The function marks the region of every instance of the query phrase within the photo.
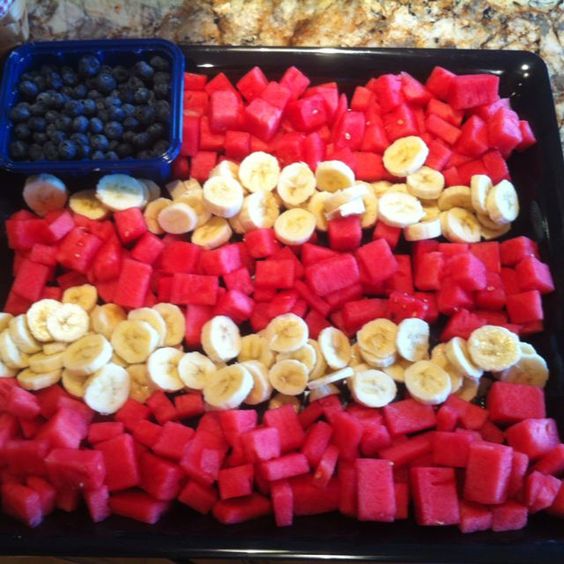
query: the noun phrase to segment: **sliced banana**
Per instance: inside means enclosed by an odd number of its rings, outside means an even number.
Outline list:
[[[32,371],[36,373],[48,373],[63,369],[63,352],[59,352],[55,354],[49,355],[39,352],[29,357],[29,366]]]
[[[361,218],[361,226],[363,229],[373,227],[377,221],[378,217],[379,204],[378,199],[373,192],[369,192],[362,197],[365,209],[365,210]]]
[[[364,196],[369,193],[369,188],[367,188],[366,183],[355,183],[354,185],[334,192],[328,196],[324,203],[324,206],[326,214],[339,210],[343,206],[355,202],[361,201]]]
[[[158,221],[158,217],[162,210],[174,203],[170,199],[161,197],[148,203],[144,211],[144,218],[148,229],[152,234],[160,235],[164,233],[164,231],[161,227]]]
[[[131,208],[142,208],[146,205],[145,188],[143,184],[136,179],[126,174],[111,174],[102,177],[98,182],[96,188],[96,196],[105,206],[114,211],[119,211]]]
[[[69,199],[69,208],[75,213],[86,217],[92,220],[100,220],[104,219],[109,215],[110,211],[96,196],[96,191],[93,189],[88,189],[73,193]]]
[[[138,320],[126,320],[118,323],[111,337],[111,343],[116,353],[130,364],[135,364],[145,362],[158,345],[159,340],[159,336],[156,330],[147,322]]]
[[[240,219],[241,211],[240,213],[233,217],[228,219],[228,221],[229,225],[234,233],[240,235],[244,235],[246,231],[241,222]]]
[[[307,397],[309,402],[312,403],[319,400],[332,395],[340,395],[340,389],[334,384],[330,383],[319,387],[311,391]]]
[[[268,403],[268,409],[276,409],[282,407],[286,405],[290,405],[296,413],[299,413],[301,405],[300,399],[296,396],[292,396],[280,393],[276,393]]]
[[[118,323],[125,320],[127,316],[123,308],[116,304],[109,303],[93,307],[95,308],[90,312],[90,318],[91,326],[93,331],[102,335],[108,339],[110,339]]]
[[[147,307],[143,307],[130,311],[127,317],[130,320],[140,320],[145,321],[151,325],[159,335],[159,339],[158,346],[161,347],[165,345],[167,334],[167,326],[165,321],[161,314],[156,309]]]
[[[514,333],[503,327],[491,325],[485,325],[473,331],[468,340],[467,346],[470,357],[474,364],[485,371],[502,371],[517,363],[521,356],[521,350],[519,344],[519,337]]]
[[[280,174],[280,168],[277,159],[273,156],[264,152],[258,151],[250,154],[240,163],[238,172],[239,180],[244,187],[251,192],[270,192],[277,186]]]
[[[486,241],[495,239],[499,238],[508,233],[511,229],[511,224],[507,224],[499,226],[495,229],[493,229],[484,225],[480,218],[480,229],[482,238],[486,240]]]
[[[351,393],[356,402],[369,407],[378,408],[387,405],[393,401],[397,394],[397,386],[392,378],[382,371],[369,369],[362,371],[355,371],[354,375],[349,379]]]
[[[60,369],[52,372],[37,373],[28,368],[23,370],[18,373],[17,378],[18,384],[23,388],[29,391],[38,391],[42,389],[47,388],[56,384],[61,380],[62,371]]]
[[[186,180],[177,179],[172,181],[165,185],[165,187],[170,197],[174,200],[176,200],[180,198],[184,195],[192,191],[198,191],[202,190],[202,186],[200,184],[196,179],[191,178]]]
[[[180,379],[186,387],[195,390],[201,390],[205,387],[206,382],[213,374],[217,369],[214,363],[206,356],[198,352],[191,352],[183,355],[178,364],[177,371]]]
[[[456,369],[466,376],[471,378],[478,379],[482,376],[483,370],[475,365],[470,358],[466,342],[465,340],[459,337],[453,337],[446,345],[445,351],[448,359]]]
[[[12,318],[9,322],[8,329],[11,337],[18,348],[23,352],[27,354],[32,354],[42,350],[41,344],[33,337],[29,328],[25,313]]]
[[[315,175],[317,187],[322,191],[334,192],[353,185],[355,181],[355,176],[353,170],[344,162],[336,160],[320,162],[316,168]]]
[[[104,336],[97,334],[92,334],[81,338],[70,345],[63,354],[63,365],[66,370],[78,376],[86,376],[93,373],[109,362],[111,358],[113,350],[109,342]]]
[[[157,349],[151,353],[147,360],[147,368],[150,379],[158,388],[168,392],[175,392],[184,388],[184,383],[179,375],[178,368],[179,363],[184,355],[183,352],[173,347],[165,347]]]
[[[304,320],[292,313],[277,316],[277,317],[271,320],[266,328],[265,335],[267,342],[272,350],[279,353],[292,352],[298,350],[306,344],[309,336],[309,332],[308,327]]]
[[[192,189],[180,196],[177,200],[178,202],[187,204],[195,211],[198,219],[196,228],[206,224],[211,219],[212,215],[206,206],[202,189]]]
[[[90,320],[87,312],[81,306],[74,304],[62,304],[50,314],[46,321],[47,330],[54,340],[65,342],[73,342],[85,335],[89,331]]]
[[[406,194],[410,194],[406,183],[395,183],[393,184],[392,184],[388,191],[389,192],[397,192]]]
[[[445,186],[445,180],[443,174],[439,171],[433,169],[426,166],[423,166],[417,171],[407,175],[406,182],[409,193],[421,199],[428,200],[435,200],[439,198]]]
[[[313,214],[316,222],[316,228],[321,231],[327,231],[328,227],[328,223],[325,214],[325,202],[330,196],[330,192],[323,191],[321,192],[315,192],[307,204],[308,211]]]
[[[501,225],[512,223],[518,217],[519,211],[519,203],[517,193],[512,183],[506,180],[502,180],[501,182],[491,188],[488,193],[486,205],[488,215],[496,224]]]
[[[220,176],[216,176],[208,179],[203,186],[203,198],[206,208],[215,215],[226,218],[231,218],[238,214],[241,210],[243,204],[244,192],[243,188],[239,182],[233,178]]]
[[[366,362],[372,365],[382,367],[388,366],[394,363],[397,351],[396,342],[398,328],[396,324],[389,320],[385,319],[376,319],[364,325],[357,333],[357,341],[360,347],[361,353]]]
[[[481,230],[480,225],[475,215],[467,210],[462,208],[455,207],[441,214],[441,222],[443,235],[450,241],[455,242],[472,243],[479,242],[481,237]]]
[[[89,376],[78,375],[69,370],[62,370],[61,383],[63,387],[68,393],[74,397],[79,398],[83,398],[85,390],[85,384]]]
[[[13,315],[4,312],[0,312],[0,331],[4,331],[3,330],[8,328],[10,322],[12,318],[13,320]]]
[[[147,194],[146,198],[148,202],[153,201],[159,198],[161,194],[161,189],[157,183],[150,179],[138,178],[138,181],[142,183],[145,188]]]
[[[413,398],[427,405],[437,405],[444,402],[451,392],[451,380],[448,373],[431,361],[423,360],[416,362],[406,369],[404,375],[404,382],[408,391]]]
[[[84,402],[93,410],[101,414],[107,415],[112,414],[119,410],[127,400],[129,395],[130,383],[129,375],[125,369],[115,364],[109,363],[94,374],[86,381],[84,391]]]
[[[318,342],[312,339],[308,339],[307,344],[311,346],[315,349],[316,353],[316,362],[313,368],[310,373],[310,380],[316,379],[322,377],[326,372],[327,368],[327,364],[324,357]],[[351,352],[351,363],[352,361],[352,350]]]
[[[65,351],[67,347],[67,343],[57,342],[53,342],[49,343],[43,343],[43,353],[46,355],[54,355]]]
[[[38,175],[29,177],[26,179],[23,191],[23,199],[30,209],[40,216],[44,216],[51,211],[59,210],[64,208],[67,202],[68,194],[66,187],[62,180],[50,174],[44,173]]]
[[[471,195],[471,189],[466,186],[457,185],[449,187],[443,190],[438,199],[438,206],[441,211],[447,211],[452,208],[456,207],[466,209],[470,211],[474,211]]]
[[[308,374],[311,374],[317,363],[317,351],[315,347],[308,343],[307,343],[295,351],[284,353],[279,353],[276,358],[276,361],[286,360],[291,359],[301,361],[308,369]]]
[[[239,220],[244,232],[254,229],[273,227],[280,214],[279,206],[273,194],[269,192],[256,192],[245,197],[239,216]]]
[[[306,386],[311,390],[315,390],[327,385],[351,378],[355,375],[355,370],[351,367],[348,366],[346,367],[324,376],[310,381]]]
[[[217,176],[228,176],[233,178],[238,179],[239,175],[239,165],[232,161],[228,160],[224,160],[219,163],[211,170],[209,175],[210,177]]]
[[[325,360],[329,367],[335,370],[343,368],[347,366],[350,360],[351,354],[351,346],[348,337],[340,330],[334,327],[327,327],[320,332],[318,338],[318,342]]]
[[[306,242],[311,238],[316,226],[316,220],[313,214],[307,210],[299,208],[295,208],[286,211],[277,218],[274,224],[274,230],[277,239],[283,243],[289,245],[300,245]]]
[[[464,400],[469,402],[473,400],[478,394],[479,385],[480,381],[472,378],[464,378],[462,385],[455,394],[455,395]]]
[[[267,369],[271,367],[275,360],[274,354],[270,349],[268,342],[264,337],[258,334],[251,334],[242,337],[241,342],[240,351],[237,358],[239,362],[244,362],[254,360],[258,361],[265,365]]]
[[[360,347],[358,343],[354,343],[351,347],[351,356],[349,362],[349,366],[353,366],[353,367],[364,363],[364,360],[362,358]]]
[[[487,205],[487,198],[492,186],[491,179],[485,175],[472,175],[470,184],[471,198],[471,203],[473,208],[477,213],[488,214]]]
[[[463,384],[464,374],[449,361],[446,352],[446,345],[442,343],[437,345],[432,349],[431,356],[431,361],[440,367],[446,372],[447,372],[451,380],[451,393],[457,392]]]
[[[288,395],[296,396],[304,392],[308,381],[308,369],[306,365],[299,361],[291,359],[287,359],[275,363],[270,369],[268,374],[269,380],[273,388],[279,392]]]
[[[424,164],[430,151],[425,142],[420,137],[414,136],[409,136],[395,140],[385,151],[383,157],[383,164],[387,171],[394,176],[399,177],[406,177],[420,169]]]
[[[403,358],[409,361],[415,362],[429,358],[429,341],[430,329],[428,323],[418,318],[408,318],[401,321],[398,326],[396,338],[396,346],[399,353]]]
[[[176,346],[180,344],[184,338],[186,331],[186,326],[185,317],[181,309],[177,305],[169,303],[158,303],[152,308],[160,314],[164,321],[166,326],[166,333],[164,343],[165,346]]]
[[[388,181],[377,181],[370,184],[374,193],[377,197],[379,197],[388,191],[392,187],[392,183]]]
[[[404,228],[404,236],[407,241],[418,241],[437,238],[441,236],[442,232],[442,228],[440,218],[436,218],[424,221],[408,226]]]
[[[214,376],[207,381],[203,391],[204,399],[207,404],[217,409],[236,409],[246,400],[253,387],[254,380],[249,370],[243,364],[235,364],[225,367],[214,373]]]
[[[194,209],[185,203],[181,202],[174,202],[167,206],[162,208],[157,217],[158,223],[163,232],[174,234],[184,234],[193,231],[198,224],[198,217]]]
[[[62,307],[61,302],[50,299],[42,299],[32,305],[27,312],[27,320],[29,328],[33,336],[40,342],[48,342],[53,340],[53,337],[47,327],[47,319],[49,319],[53,313]]]
[[[549,378],[549,372],[546,361],[539,355],[535,353],[522,356],[515,364],[497,374],[498,378],[503,381],[518,384],[524,384],[544,388]]]
[[[127,361],[117,354],[117,353],[113,352],[112,354],[111,361],[113,363],[123,367],[126,368],[131,364],[127,362]]]
[[[521,352],[521,358],[527,356],[536,355],[537,353],[536,349],[529,343],[523,342],[520,341],[519,345]]]
[[[382,368],[382,371],[389,375],[396,382],[404,383],[405,371],[412,363],[401,358],[396,362],[390,366]]]
[[[242,364],[250,373],[253,379],[253,387],[251,391],[244,400],[245,404],[250,405],[257,405],[269,400],[272,395],[273,389],[268,376],[268,370],[266,366],[260,362],[255,360],[249,360],[242,363]]]
[[[153,383],[149,377],[146,363],[128,365],[125,369],[129,375],[130,385],[129,397],[141,403],[145,403],[157,388]]]
[[[204,248],[212,250],[219,247],[231,239],[232,230],[228,222],[224,218],[216,217],[212,217],[207,223],[199,227],[193,232],[191,240],[192,243]]]
[[[399,192],[387,192],[380,197],[379,204],[379,218],[386,224],[390,226],[403,228],[418,223],[423,217],[425,213],[421,204],[418,199],[410,194]]]
[[[63,292],[62,301],[64,303],[70,303],[78,305],[88,312],[90,312],[96,305],[98,299],[98,295],[96,287],[90,284],[86,284],[69,288],[68,288]]]
[[[315,176],[307,164],[302,162],[296,162],[284,167],[280,173],[277,187],[277,191],[285,204],[293,206],[297,206],[307,201],[314,193],[316,186],[316,181]]]
[[[211,360],[215,362],[226,362],[237,357],[241,350],[241,339],[238,326],[228,317],[224,316],[215,316],[204,324],[201,334],[202,347]]]

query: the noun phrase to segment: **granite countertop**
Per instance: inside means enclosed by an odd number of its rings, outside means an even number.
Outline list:
[[[527,50],[538,53],[546,62],[550,72],[561,135],[564,143],[564,2],[560,0],[220,0],[95,0],[28,0],[30,39],[96,38],[158,36],[178,42],[227,45],[382,47],[442,47]]]

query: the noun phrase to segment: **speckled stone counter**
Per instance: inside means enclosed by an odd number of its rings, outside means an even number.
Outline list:
[[[41,0],[28,1],[31,39],[93,38],[159,36],[178,42],[229,45],[379,47],[442,47],[526,50],[538,53],[547,63],[551,76],[561,135],[564,142],[564,2],[560,0],[327,0]]]

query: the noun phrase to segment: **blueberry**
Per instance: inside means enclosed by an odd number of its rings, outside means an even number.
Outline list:
[[[146,150],[137,151],[136,157],[139,159],[148,159],[153,157],[152,151],[144,149]]]
[[[62,80],[65,85],[71,86],[75,86],[78,82],[78,77],[76,73],[72,68],[68,67],[63,67],[61,70],[61,74]]]
[[[132,145],[128,143],[121,143],[116,147],[116,152],[120,158],[123,158],[128,157],[132,155],[134,150]]]
[[[70,139],[74,141],[78,144],[89,144],[89,138],[87,134],[86,133],[78,132],[74,132],[70,137]]]
[[[92,157],[90,157],[94,160],[102,160],[105,158],[104,154],[101,150],[97,150],[92,153]]]
[[[144,149],[151,145],[151,139],[148,133],[146,132],[139,132],[141,133],[137,133],[133,139],[133,144],[136,148],[140,149]]]
[[[42,103],[40,102],[35,102],[37,103],[30,105],[30,109],[32,116],[44,116],[48,108]]]
[[[74,87],[70,86],[63,86],[59,92],[68,98],[73,98],[74,96]]]
[[[20,77],[20,81],[31,80],[33,80],[37,75],[36,71],[32,72],[28,72],[22,73]]]
[[[94,134],[90,139],[93,150],[107,151],[109,143],[107,137],[101,134]]]
[[[169,146],[169,141],[164,139],[160,139],[162,140],[157,141],[153,147],[154,152],[157,156],[162,154],[166,152],[168,150]]]
[[[114,139],[109,141],[108,150],[113,151],[115,151],[119,145],[120,144],[120,140]]]
[[[44,154],[43,149],[40,145],[36,144],[31,144],[28,150],[29,156],[32,161],[43,160],[44,158]]]
[[[86,97],[88,90],[87,86],[84,84],[79,84],[74,87],[72,96],[76,99],[82,99]]]
[[[133,103],[135,89],[128,86],[129,85],[122,84],[119,88],[119,94],[120,98],[124,104],[129,104]]]
[[[162,138],[165,134],[166,129],[164,125],[161,123],[152,123],[147,129],[147,131],[153,140],[157,140]]]
[[[58,109],[62,108],[67,99],[66,95],[60,92],[54,91],[47,91],[50,95],[50,99],[47,105],[51,108]]]
[[[171,88],[169,83],[160,82],[160,83],[155,84],[154,88],[154,92],[156,97],[162,99],[166,99],[169,97]]]
[[[89,120],[86,116],[82,115],[83,116],[78,116],[73,119],[72,127],[73,131],[78,132],[86,132],[89,126]]]
[[[67,134],[63,131],[56,128],[55,124],[49,124],[46,130],[46,134],[50,141],[57,145],[67,138]]]
[[[144,80],[149,80],[153,77],[154,73],[154,69],[151,65],[144,61],[138,61],[133,67],[133,71],[135,75]]]
[[[131,76],[128,80],[127,85],[135,90],[139,88],[141,88],[145,86],[143,81],[139,78],[135,76]]]
[[[104,109],[97,111],[97,117],[99,117],[104,123],[110,121],[110,114],[108,110]]]
[[[79,60],[78,67],[79,75],[87,77],[95,76],[100,70],[101,64],[97,57],[93,55],[86,55]]]
[[[83,114],[84,110],[84,103],[80,100],[70,100],[65,103],[64,108],[64,113],[69,116],[74,118],[75,117]]]
[[[109,151],[105,153],[104,158],[108,160],[119,160],[119,157],[115,151]]]
[[[125,119],[126,115],[125,111],[120,107],[114,106],[112,106],[112,107],[108,109],[108,112],[110,120],[115,121],[121,122]]]
[[[47,160],[58,160],[59,156],[57,147],[59,145],[52,141],[47,141],[43,146],[44,155]]]
[[[105,109],[105,103],[103,98],[101,98],[96,100],[96,109],[97,111],[101,111]]]
[[[28,152],[28,145],[24,142],[20,140],[10,142],[9,148],[9,152],[11,157],[15,160],[23,160],[27,158]]]
[[[114,107],[119,107],[123,104],[121,100],[118,96],[110,95],[111,96],[107,96],[104,100],[104,104],[106,109],[110,109]]]
[[[24,102],[20,102],[9,111],[9,116],[12,121],[17,122],[26,121],[31,116],[31,112],[30,105]]]
[[[153,106],[155,107],[156,115],[157,120],[164,123],[168,123],[170,120],[170,104],[165,100],[160,100]]]
[[[139,126],[140,124],[136,117],[132,116],[129,116],[124,119],[123,124],[124,128],[127,130],[136,130]]]
[[[135,132],[130,130],[126,130],[124,133],[122,138],[125,143],[132,144],[133,142],[133,140],[136,134]]]
[[[149,101],[150,97],[150,92],[147,88],[143,87],[135,90],[134,95],[134,100],[135,104],[145,104]]]
[[[109,73],[100,73],[96,78],[96,86],[99,91],[103,93],[108,93],[116,87],[117,83],[114,77]]]
[[[53,110],[48,110],[45,114],[45,119],[47,123],[48,124],[54,124],[59,116],[59,114],[57,111]]]
[[[38,93],[39,89],[35,83],[31,81],[21,81],[18,87],[19,92],[25,97],[29,99],[34,99]]]
[[[61,75],[57,72],[50,72],[46,77],[46,83],[48,87],[57,90],[63,87],[64,84]]]
[[[88,90],[87,97],[92,100],[96,100],[103,97],[103,94],[99,92],[99,91],[95,89]]]
[[[112,140],[121,138],[123,134],[124,130],[122,124],[116,121],[111,121],[106,124],[104,128],[104,132],[108,139]]]
[[[131,116],[133,116],[135,111],[135,106],[132,104],[128,103],[124,103],[121,107],[121,108],[124,112],[126,117]]]
[[[42,132],[34,132],[32,136],[33,142],[42,145],[48,140],[46,133]]]
[[[60,115],[58,119],[55,121],[55,125],[58,130],[64,131],[68,131],[71,129],[72,125],[72,118],[68,116],[64,115]]]
[[[44,132],[46,128],[47,124],[45,119],[44,117],[36,116],[32,116],[28,121],[29,128],[33,131],[40,132]]]
[[[102,132],[104,128],[104,124],[103,124],[102,120],[97,117],[94,117],[90,119],[89,126],[89,131],[94,134],[97,134]]]
[[[87,144],[80,144],[80,142],[77,146],[77,154],[78,158],[89,158],[92,152],[92,148]]]
[[[154,107],[149,105],[139,106],[136,109],[135,116],[139,121],[141,123],[145,125],[149,125],[155,121],[156,115],[156,111]]]
[[[170,65],[169,61],[162,57],[158,55],[156,55],[151,58],[149,62],[152,67],[159,71],[167,71],[170,69]]]
[[[159,71],[160,72],[156,72],[153,78],[153,81],[155,84],[160,83],[170,83],[171,79],[171,76],[169,72]]]
[[[48,106],[50,105],[51,97],[50,93],[46,91],[47,92],[40,92],[37,96],[35,101],[41,103],[46,105],[44,106]]]
[[[13,131],[14,137],[19,140],[26,140],[30,138],[32,133],[28,125],[24,123],[18,123],[14,126]]]
[[[32,81],[36,86],[38,90],[38,91],[42,91],[46,89],[47,89],[47,82],[45,77],[40,75],[35,75],[32,80]]]
[[[87,99],[83,100],[84,111],[84,115],[89,116],[89,117],[95,115],[95,114],[97,110],[96,106],[96,102],[92,99]]]
[[[57,67],[54,65],[48,64],[44,64],[39,68],[39,73],[44,76],[47,76],[53,72],[57,72]]]
[[[73,140],[68,139],[61,142],[58,146],[58,151],[59,155],[62,160],[72,160],[76,158],[78,149],[77,145]]]

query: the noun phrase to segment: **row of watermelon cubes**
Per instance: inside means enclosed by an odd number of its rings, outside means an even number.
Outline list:
[[[447,186],[469,184],[472,174],[488,174],[495,183],[510,176],[505,161],[514,150],[524,150],[535,143],[535,138],[527,121],[521,120],[510,107],[509,99],[498,97],[499,77],[491,74],[455,75],[442,67],[435,67],[424,85],[407,73],[381,75],[356,88],[349,107],[346,95],[339,92],[336,81],[310,87],[310,79],[294,67],[288,68],[279,82],[269,81],[259,67],[254,67],[234,85],[222,72],[209,81],[205,75],[185,73],[183,140],[180,157],[175,163],[174,172],[175,178],[193,177],[204,182],[219,159],[224,158],[240,161],[251,152],[264,151],[275,155],[283,165],[304,160],[314,171],[319,161],[335,159],[345,161],[361,181],[393,180],[383,166],[381,155],[394,140],[411,135],[421,136],[429,146],[430,152],[426,165],[444,172]]]

